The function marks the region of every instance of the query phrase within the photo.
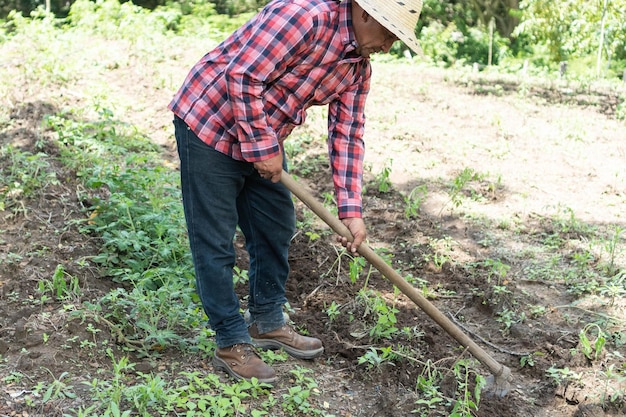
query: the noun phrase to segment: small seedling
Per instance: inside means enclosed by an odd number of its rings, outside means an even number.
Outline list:
[[[589,324],[582,329],[579,334],[579,345],[582,352],[589,360],[597,360],[602,352],[604,346],[606,342],[606,338],[603,332],[597,324]],[[589,338],[588,333],[595,328],[597,335],[593,344]]]
[[[422,185],[414,188],[412,190],[407,196],[404,196],[405,208],[404,212],[407,219],[418,218],[419,210],[427,194],[428,190],[426,185]]]
[[[239,268],[236,264],[233,268],[233,283],[234,285],[245,284],[249,281],[248,272],[248,270]]]
[[[380,193],[386,193],[390,191],[392,187],[392,184],[390,178],[391,171],[391,167],[393,160],[389,159],[385,164],[382,170],[376,177],[376,183],[378,184],[377,188]]]
[[[330,322],[332,322],[337,319],[340,313],[340,306],[333,300],[331,304],[329,306],[325,306],[326,310],[326,313],[329,318]]]

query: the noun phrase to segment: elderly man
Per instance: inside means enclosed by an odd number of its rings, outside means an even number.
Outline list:
[[[323,353],[320,339],[300,335],[284,321],[282,307],[286,303],[285,284],[289,273],[288,248],[295,229],[295,214],[290,193],[279,181],[286,163],[282,144],[294,127],[304,123],[307,108],[314,105],[328,105],[328,147],[340,219],[354,236],[353,242],[338,239],[350,251],[355,253],[367,235],[362,217],[361,192],[364,147],[363,140],[365,102],[371,79],[370,54],[389,51],[398,38],[414,50],[419,50],[414,30],[421,10],[421,0],[273,0],[248,22],[200,60],[191,70],[168,107],[174,112],[175,133],[181,164],[182,195],[196,277],[197,290],[211,327],[215,331],[217,348],[213,360],[214,366],[237,378],[254,378],[271,384],[276,378],[275,371],[262,361],[254,347],[269,349],[282,348],[295,358],[312,359]],[[238,225],[243,233],[250,259],[248,304],[251,320],[247,323],[240,313],[240,303],[233,286],[232,272],[235,260],[233,237]]]

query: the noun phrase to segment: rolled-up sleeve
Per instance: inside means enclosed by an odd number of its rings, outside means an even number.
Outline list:
[[[365,116],[364,112],[366,99],[370,87],[371,69],[369,64],[362,67],[363,73],[361,78],[362,82],[356,83],[336,100],[329,105],[328,122],[329,127],[328,146],[338,207],[338,218],[362,217],[362,199],[361,194],[362,188],[363,164],[365,145],[363,139]]]

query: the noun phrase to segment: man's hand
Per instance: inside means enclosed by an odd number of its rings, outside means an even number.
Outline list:
[[[253,165],[258,172],[260,176],[273,182],[276,183],[280,181],[282,171],[283,167],[283,156],[280,152],[279,155],[275,157],[265,160],[259,162],[255,162]]]
[[[353,254],[357,254],[358,248],[363,241],[365,240],[366,236],[366,229],[365,224],[362,218],[345,218],[341,220],[344,225],[348,228],[354,238],[353,242],[349,242],[347,238],[342,236],[337,236],[337,241],[347,248],[347,250]]]

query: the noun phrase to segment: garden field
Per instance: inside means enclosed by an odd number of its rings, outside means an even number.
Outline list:
[[[490,396],[483,388],[490,372],[369,264],[344,252],[328,228],[297,200],[298,230],[291,249],[287,312],[297,328],[323,340],[326,352],[315,361],[296,360],[281,352],[263,352],[280,377],[274,388],[254,382],[234,382],[211,366],[214,342],[195,293],[181,205],[172,118],[166,107],[191,65],[238,23],[216,19],[185,35],[150,30],[152,20],[167,17],[123,11],[126,17],[112,24],[85,15],[78,25],[64,27],[47,18],[15,21],[12,34],[0,38],[0,416],[367,416],[592,417],[626,415],[626,128],[624,120],[625,83],[517,71],[443,69],[415,58],[373,57],[374,81],[367,108],[364,213],[372,248],[480,346],[513,373],[510,389],[505,397]],[[325,140],[325,109],[316,107],[285,144],[292,174],[332,211],[334,206]],[[237,259],[234,278],[245,309],[248,265],[242,237],[236,235]]]

